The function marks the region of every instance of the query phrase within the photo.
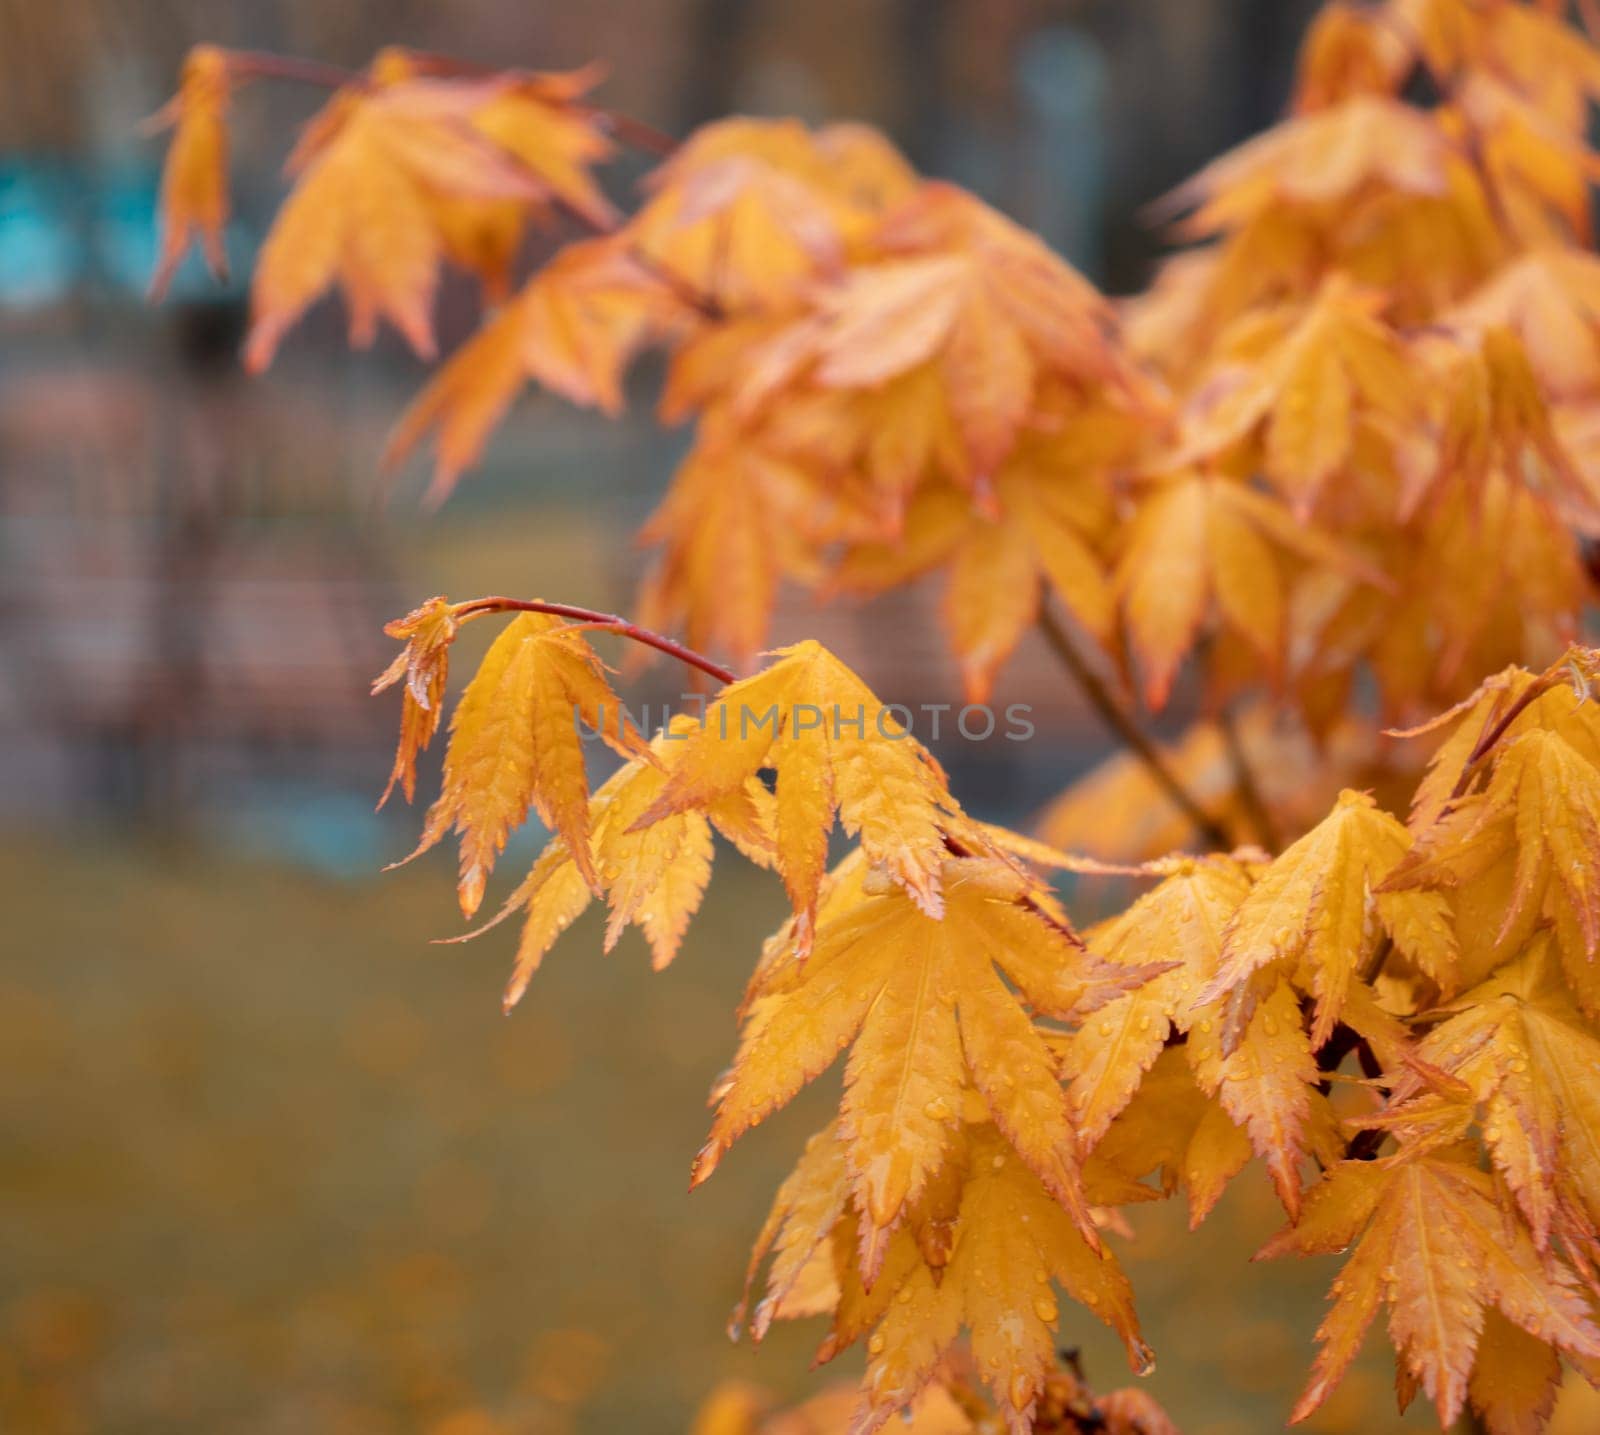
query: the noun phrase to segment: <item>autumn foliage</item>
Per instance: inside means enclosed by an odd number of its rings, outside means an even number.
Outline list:
[[[451,646],[463,623],[509,616],[452,711],[442,778],[417,850],[457,839],[462,913],[477,913],[509,834],[534,814],[553,835],[492,920],[520,921],[507,1007],[580,912],[603,904],[607,948],[635,925],[659,969],[682,948],[722,840],[782,883],[792,914],[757,955],[693,1183],[708,1179],[736,1140],[841,1061],[839,1113],[806,1144],[758,1236],[734,1325],[759,1340],[777,1318],[823,1317],[820,1360],[862,1341],[866,1381],[826,1418],[863,1435],[909,1406],[919,1430],[1170,1430],[1138,1388],[1095,1399],[1055,1356],[1084,1310],[1120,1335],[1135,1373],[1153,1364],[1116,1251],[1142,1203],[1181,1193],[1196,1225],[1250,1161],[1269,1172],[1285,1219],[1260,1256],[1346,1252],[1296,1420],[1327,1398],[1380,1314],[1396,1357],[1401,1406],[1421,1393],[1447,1426],[1469,1405],[1496,1435],[1539,1429],[1565,1363],[1594,1378],[1600,1355],[1600,654],[1583,644],[1590,544],[1600,538],[1600,263],[1590,251],[1600,48],[1554,2],[1387,0],[1325,6],[1305,41],[1289,116],[1160,201],[1180,248],[1143,296],[1115,304],[1014,223],[956,187],[917,176],[882,137],[857,127],[729,118],[673,145],[594,101],[597,74],[489,73],[397,50],[342,78],[289,157],[290,188],[253,272],[246,364],[265,369],[309,304],[337,288],[359,345],[385,322],[431,359],[435,286],[446,265],[481,279],[487,315],[397,422],[387,464],[431,448],[435,500],[467,474],[528,382],[610,412],[640,351],[666,353],[662,421],[693,425],[689,450],[643,534],[655,552],[633,620],[537,600],[432,598],[388,629],[405,646],[376,688],[398,687],[403,715],[391,786],[413,797],[416,759],[442,726]],[[969,701],[995,691],[1023,634],[1038,624],[1129,747],[1052,804],[1031,838],[968,816],[934,757],[848,666],[813,641],[761,654],[781,584],[828,596],[877,593],[933,573]],[[297,62],[196,49],[173,101],[159,292],[192,241],[223,267],[228,110],[247,83],[296,74]],[[716,691],[656,734],[633,729],[590,636],[615,633],[695,666]],[[1123,912],[1080,932],[1050,880],[1062,870],[1135,883]],[[666,151],[631,216],[612,207],[593,170],[624,143]],[[524,231],[560,223],[588,231],[515,287]],[[1181,689],[1202,715],[1177,742],[1155,745],[1140,724]],[[579,725],[599,731],[622,765],[593,786]],[[768,1428],[735,1399],[720,1430]]]

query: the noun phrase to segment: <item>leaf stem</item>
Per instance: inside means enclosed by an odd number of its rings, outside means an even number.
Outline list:
[[[1472,749],[1450,794],[1449,801],[1453,802],[1463,796],[1478,765],[1496,745],[1515,721],[1529,706],[1553,687],[1559,679],[1559,666],[1547,671],[1528,685],[1491,726],[1482,733]]]
[[[590,628],[611,632],[663,653],[708,675],[725,687],[738,679],[736,673],[674,639],[645,628],[621,616],[573,605],[535,600],[525,600],[496,595],[480,598],[456,606],[456,617],[462,620],[493,613],[520,612],[536,612],[566,618]]]
[[[593,112],[620,142],[642,152],[664,158],[674,154],[681,142],[674,136],[632,116],[608,108],[595,107]]]
[[[1192,823],[1202,838],[1212,847],[1225,850],[1233,845],[1227,830],[1209,814],[1171,768],[1165,757],[1089,664],[1066,627],[1055,615],[1046,599],[1041,605],[1038,624],[1048,643],[1097,713],[1123,744],[1141,762],[1158,786]]]

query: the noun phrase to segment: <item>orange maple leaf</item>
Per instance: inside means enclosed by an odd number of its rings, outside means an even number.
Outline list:
[[[179,93],[148,122],[151,129],[177,127],[166,157],[159,203],[162,227],[159,256],[149,287],[149,298],[162,299],[191,242],[197,239],[212,274],[220,280],[228,275],[223,233],[231,211],[227,183],[228,145],[226,118],[232,84],[226,52],[209,45],[194,46],[184,61]]]

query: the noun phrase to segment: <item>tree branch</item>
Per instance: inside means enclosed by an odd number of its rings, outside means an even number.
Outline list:
[[[1449,801],[1454,802],[1465,794],[1476,769],[1483,759],[1496,745],[1520,715],[1559,681],[1560,665],[1556,665],[1528,685],[1518,697],[1480,736],[1463,765],[1461,772],[1449,796]]]
[[[534,612],[567,618],[584,627],[615,633],[632,641],[659,651],[710,676],[724,687],[738,680],[736,673],[674,639],[645,628],[621,616],[573,605],[535,600],[524,600],[501,596],[489,596],[458,605],[455,610],[458,619],[463,620],[492,613]]]
[[[360,74],[329,63],[258,51],[229,50],[225,52],[229,74],[251,78],[279,79],[310,84],[326,88],[341,88],[360,79]]]
[[[639,151],[663,158],[670,156],[679,148],[680,141],[674,136],[632,116],[610,109],[595,106],[592,111],[618,141]]]
[[[1192,823],[1204,841],[1212,847],[1225,850],[1233,845],[1228,831],[1208,813],[1171,768],[1164,754],[1160,751],[1092,669],[1068,631],[1051,610],[1048,599],[1041,603],[1038,625],[1055,653],[1104,722],[1146,769],[1152,779]]]
[[[1243,807],[1263,846],[1273,853],[1280,849],[1280,835],[1256,778],[1254,770],[1244,749],[1235,714],[1231,707],[1225,705],[1217,720],[1235,775],[1235,784]]]

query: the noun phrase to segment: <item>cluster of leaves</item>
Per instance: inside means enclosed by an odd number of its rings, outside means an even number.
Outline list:
[[[1086,1385],[1075,1354],[1066,1351],[1064,1365],[1048,1375],[1032,1427],[1038,1435],[1178,1435],[1178,1429],[1145,1390],[1130,1386],[1097,1397]],[[707,1395],[690,1428],[690,1435],[815,1435],[846,1427],[856,1393],[846,1384],[832,1386],[794,1407],[778,1410],[769,1392],[741,1381],[726,1381]],[[939,1376],[905,1412],[904,1426],[914,1435],[997,1435],[1005,1428],[1003,1419],[984,1396],[968,1360],[958,1358],[947,1361]]]
[[[735,1324],[760,1339],[778,1317],[827,1316],[820,1360],[862,1341],[868,1369],[849,1427],[866,1435],[968,1360],[993,1428],[1060,1429],[1059,1291],[1117,1331],[1137,1372],[1152,1365],[1113,1245],[1134,1205],[1181,1191],[1197,1224],[1252,1159],[1268,1171],[1288,1223],[1261,1254],[1349,1251],[1297,1419],[1324,1401],[1384,1309],[1405,1405],[1420,1389],[1446,1425],[1470,1404],[1496,1433],[1538,1428],[1563,1363],[1600,1373],[1600,717],[1589,699],[1600,658],[1575,640],[1588,590],[1580,546],[1600,525],[1600,266],[1588,252],[1589,102],[1600,94],[1600,54],[1550,6],[1491,0],[1328,5],[1308,38],[1289,119],[1205,170],[1169,201],[1192,240],[1146,295],[1119,310],[1028,234],[965,193],[915,176],[881,139],[858,129],[730,119],[699,131],[660,164],[632,218],[614,213],[589,170],[631,126],[584,99],[593,76],[487,75],[396,51],[341,84],[290,162],[297,179],[256,270],[247,360],[259,367],[321,289],[341,285],[360,341],[385,317],[425,355],[440,264],[474,270],[500,305],[400,420],[392,457],[433,436],[445,493],[528,379],[609,410],[643,346],[668,350],[663,417],[694,420],[694,443],[647,531],[662,551],[644,592],[650,619],[750,666],[781,582],[867,593],[946,571],[946,625],[970,695],[982,696],[1035,620],[1134,740],[1132,751],[1061,800],[1045,821],[1053,846],[970,818],[937,763],[855,673],[814,641],[780,650],[748,677],[625,619],[541,601],[433,599],[389,629],[406,646],[377,686],[403,689],[393,786],[413,796],[417,756],[440,730],[450,650],[463,622],[513,613],[459,699],[419,852],[457,835],[462,913],[475,915],[510,832],[534,813],[553,836],[491,923],[521,917],[509,1008],[564,930],[593,902],[607,907],[606,947],[638,926],[658,968],[674,959],[707,886],[718,834],[782,883],[791,912],[757,960],[693,1181],[708,1179],[733,1143],[843,1057],[838,1115],[808,1143],[759,1234]],[[197,50],[175,104],[164,277],[193,234],[219,253],[227,100],[268,61]],[[719,684],[704,712],[646,735],[631,728],[587,635],[613,631],[690,662]],[[1160,708],[1197,651],[1207,716],[1167,752],[1142,739],[1119,689]],[[1078,933],[1049,880],[1058,868],[1155,883],[1117,917]],[[505,297],[524,227],[559,210],[594,229]],[[578,723],[598,731],[623,764],[592,792]],[[853,842],[830,869],[833,828]],[[1135,1401],[1124,1423],[1159,1429]]]

